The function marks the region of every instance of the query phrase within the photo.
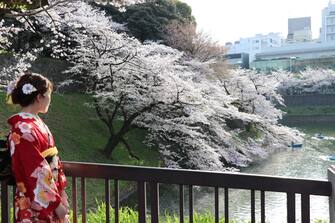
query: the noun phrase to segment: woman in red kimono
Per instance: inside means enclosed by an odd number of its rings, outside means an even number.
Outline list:
[[[12,162],[12,169],[16,182],[17,188],[15,198],[15,214],[16,222],[21,223],[63,223],[68,222],[68,206],[67,197],[65,192],[66,180],[58,154],[53,137],[48,128],[38,114],[47,112],[50,104],[53,87],[50,81],[41,75],[35,74],[25,74],[9,87],[8,94],[11,98],[13,104],[19,104],[22,108],[21,112],[10,117],[8,121],[11,127],[11,131],[9,137],[9,144]]]

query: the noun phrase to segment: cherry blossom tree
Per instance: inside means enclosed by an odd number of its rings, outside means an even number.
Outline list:
[[[334,94],[335,92],[334,88],[335,84],[335,74],[334,70],[328,69],[329,70],[323,69],[313,69],[309,68],[297,74],[290,74],[291,78],[289,78],[282,82],[280,89],[281,93],[287,95],[293,95],[314,94]]]
[[[4,20],[0,20],[0,53],[9,53],[12,55],[11,60],[6,61],[8,62],[3,61],[2,68],[0,71],[0,84],[4,89],[10,81],[16,78],[21,74],[27,70],[31,69],[31,63],[36,59],[36,55],[39,51],[39,49],[31,49],[31,52],[16,52],[12,50],[12,41],[23,29],[19,27],[16,27],[13,25],[6,26]]]
[[[68,71],[74,75],[77,81],[85,82],[87,92],[93,94],[95,99],[94,106],[100,119],[108,126],[111,136],[104,150],[109,157],[119,143],[123,143],[128,150],[131,156],[137,158],[132,152],[124,137],[132,127],[136,118],[146,112],[164,103],[177,103],[167,94],[160,98],[158,92],[167,92],[165,81],[161,80],[161,77],[153,76],[158,72],[164,73],[164,65],[167,71],[173,69],[168,67],[173,62],[173,58],[182,53],[170,48],[163,49],[161,45],[161,53],[157,47],[152,47],[151,50],[145,45],[140,44],[137,40],[130,38],[116,32],[116,29],[123,27],[114,23],[102,13],[82,2],[76,2],[67,5],[66,7],[56,7],[48,12],[48,15],[41,13],[34,18],[46,27],[52,27],[54,35],[58,37],[50,41],[43,40],[49,43],[45,46],[52,49],[55,57],[68,59],[73,63],[73,67]],[[114,125],[121,116],[123,125],[120,129],[116,129]],[[64,43],[73,44],[71,48],[64,48]],[[142,94],[146,97],[143,101],[134,99],[140,99]],[[133,89],[137,90],[136,95],[130,93]],[[156,71],[152,69],[156,63],[158,66]],[[159,59],[159,54],[163,57]],[[164,78],[165,78],[169,78],[168,74]]]
[[[151,134],[148,139],[150,143],[159,147],[169,166],[177,167],[213,169],[218,169],[222,170],[225,166],[246,166],[256,158],[263,157],[275,150],[281,148],[293,141],[299,140],[299,133],[289,128],[277,125],[277,121],[281,114],[270,102],[275,99],[281,100],[281,98],[274,90],[278,84],[275,76],[265,78],[275,85],[263,86],[264,76],[253,73],[249,74],[245,71],[237,70],[239,71],[233,71],[232,78],[226,80],[229,87],[229,95],[220,81],[215,82],[206,78],[201,78],[201,76],[206,76],[208,72],[195,74],[198,79],[195,83],[194,87],[199,91],[197,103],[183,108],[184,115],[173,117],[171,113],[161,113],[157,120],[151,116],[149,120],[155,120],[156,123],[150,128],[151,123],[145,126],[151,130]],[[241,109],[239,105],[236,105],[236,101],[243,101],[247,100],[244,104],[245,108]],[[241,95],[240,91],[242,83],[245,91],[244,96]],[[249,109],[253,102],[256,104],[254,109]],[[195,63],[198,71],[199,63]],[[256,84],[258,91],[254,88]]]
[[[59,4],[24,19],[18,17],[18,21],[26,25],[25,28],[34,31],[30,21],[36,21],[43,29],[40,41],[42,50],[49,49],[54,57],[70,61],[73,65],[67,72],[73,75],[72,82],[81,82],[86,88],[86,92],[93,96],[95,102],[90,105],[95,108],[99,117],[109,129],[110,136],[103,151],[110,157],[117,145],[123,143],[132,157],[136,157],[125,137],[131,129],[137,127],[146,129],[148,133],[146,142],[160,151],[167,167],[225,170],[228,166],[244,167],[260,157],[264,157],[277,149],[284,148],[293,141],[299,140],[299,136],[292,129],[278,125],[277,121],[281,116],[281,112],[274,107],[273,101],[283,102],[276,90],[282,80],[274,75],[266,75],[248,71],[236,70],[219,79],[207,78],[216,74],[210,62],[204,62],[184,56],[182,52],[160,44],[151,42],[142,43],[124,34],[122,25],[115,23],[103,13],[82,1],[71,1],[65,5]]]

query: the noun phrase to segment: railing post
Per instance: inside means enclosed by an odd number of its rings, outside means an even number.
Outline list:
[[[139,216],[138,222],[141,223],[146,223],[146,183],[144,181],[140,181],[139,180],[137,189],[138,197],[138,210]]]
[[[151,205],[151,222],[154,223],[158,223],[159,221],[159,184],[156,182],[152,182],[150,183],[150,187]]]
[[[332,193],[329,199],[329,207],[330,223],[335,223],[335,166],[333,165],[329,168],[328,169],[328,181],[331,182],[332,186]]]
[[[9,223],[9,198],[8,185],[6,180],[2,180],[1,183],[1,222],[4,223]]]

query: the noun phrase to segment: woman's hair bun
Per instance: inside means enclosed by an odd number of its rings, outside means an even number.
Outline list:
[[[27,105],[33,104],[38,94],[42,94],[46,93],[50,88],[51,92],[53,90],[53,86],[51,82],[45,77],[39,74],[33,73],[28,73],[28,72],[21,76],[20,76],[16,82],[16,85],[11,94],[13,104],[18,104],[24,107],[29,106]]]

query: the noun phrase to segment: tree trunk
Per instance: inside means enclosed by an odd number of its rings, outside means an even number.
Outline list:
[[[114,150],[119,143],[123,143],[125,145],[126,149],[131,157],[135,159],[140,160],[140,158],[133,153],[130,146],[123,137],[123,134],[122,136],[118,135],[114,136],[111,136],[108,141],[104,149],[104,152],[106,156],[112,158],[112,154]]]
[[[112,157],[112,153],[118,144],[124,141],[123,137],[129,132],[130,128],[130,123],[132,122],[125,122],[122,127],[117,134],[114,135],[112,134],[109,139],[104,149],[104,153],[109,157]],[[130,149],[128,148],[127,148],[128,150]]]
[[[105,144],[104,153],[107,157],[112,157],[112,154],[117,145],[122,141],[122,137],[117,134],[118,135],[111,136],[108,141],[106,145]]]
[[[100,118],[109,128],[111,135],[104,149],[105,156],[112,157],[112,153],[113,151],[120,142],[124,143],[125,146],[128,151],[130,156],[138,160],[140,158],[133,154],[128,143],[124,140],[124,137],[129,131],[131,129],[132,123],[138,116],[147,111],[149,111],[155,106],[159,104],[162,104],[164,102],[158,102],[160,103],[155,103],[151,104],[146,107],[144,107],[141,111],[137,112],[136,112],[126,119],[126,116],[124,116],[125,119],[122,127],[118,132],[118,133],[114,135],[111,127],[112,125],[113,124],[108,124],[114,120],[107,120],[103,118],[100,111],[98,107],[96,107],[96,110]]]

